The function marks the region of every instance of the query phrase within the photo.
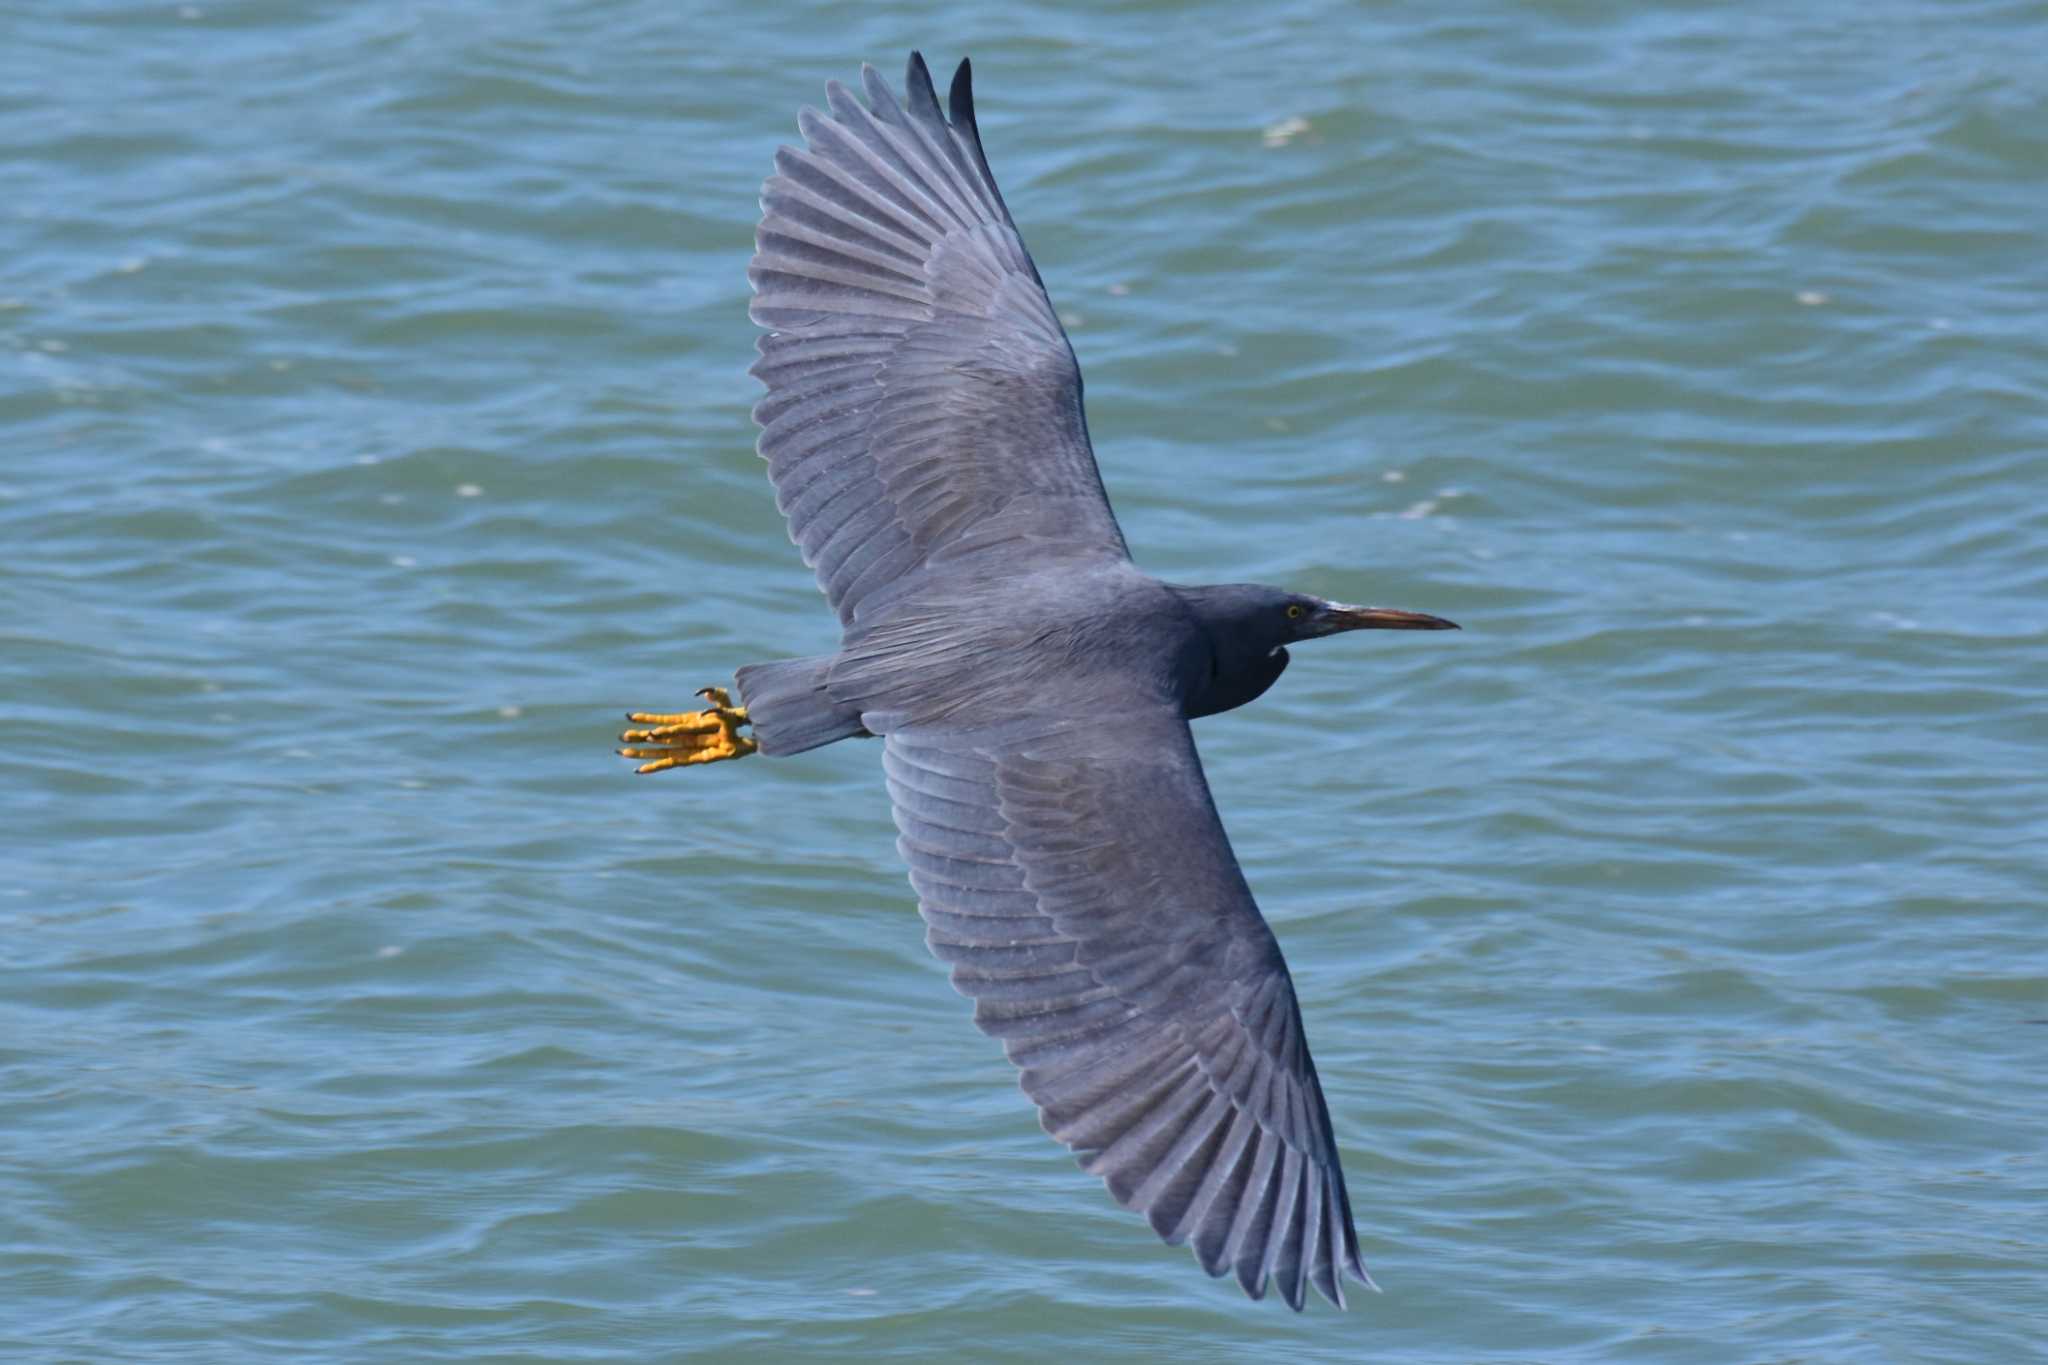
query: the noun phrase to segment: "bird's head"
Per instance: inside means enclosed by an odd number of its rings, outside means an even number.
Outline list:
[[[1246,584],[1197,590],[1197,611],[1216,633],[1231,637],[1241,646],[1262,652],[1283,648],[1290,644],[1349,631],[1367,629],[1418,630],[1458,629],[1455,623],[1436,616],[1393,608],[1358,606],[1268,586]]]
[[[1388,608],[1357,606],[1261,585],[1241,584],[1174,589],[1201,627],[1208,646],[1186,662],[1200,673],[1184,679],[1186,713],[1191,719],[1238,707],[1264,693],[1288,666],[1288,645],[1348,631],[1368,629],[1427,630],[1458,629],[1454,623],[1432,615]]]
[[[1454,622],[1429,614],[1393,608],[1352,605],[1303,594],[1285,593],[1279,607],[1281,616],[1292,629],[1287,642],[1317,638],[1349,631],[1367,629],[1404,630],[1459,630]]]

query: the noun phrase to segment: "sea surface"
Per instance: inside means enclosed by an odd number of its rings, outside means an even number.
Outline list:
[[[773,4],[17,0],[0,11],[0,1350],[6,1362],[815,1361],[2022,1362],[2048,1355],[2048,5],[1994,0],[1680,4]],[[1347,1312],[1249,1302],[1121,1211],[1052,1141],[929,954],[899,861],[874,743],[641,779],[610,752],[626,709],[677,709],[743,662],[832,648],[836,624],[786,538],[753,446],[746,268],[759,184],[802,106],[870,59],[894,79],[915,45],[942,71],[972,53],[989,155],[1080,354],[1103,475],[1141,565],[1179,581],[1254,580],[1451,616],[1460,635],[1357,635],[1304,648],[1271,695],[1196,731],[1233,842],[1293,967],[1376,1279]]]

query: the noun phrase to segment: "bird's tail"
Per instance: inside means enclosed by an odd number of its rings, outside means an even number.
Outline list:
[[[825,688],[834,655],[744,665],[736,671],[736,682],[761,754],[772,756],[795,754],[844,738],[867,733],[858,710],[836,701]]]

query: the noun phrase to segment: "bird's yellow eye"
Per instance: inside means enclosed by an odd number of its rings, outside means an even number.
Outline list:
[[[1306,613],[1305,607],[1298,603],[1287,605],[1285,612],[1288,619],[1293,620],[1301,619]]]

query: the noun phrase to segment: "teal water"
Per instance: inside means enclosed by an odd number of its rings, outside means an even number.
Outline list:
[[[838,5],[84,2],[0,14],[0,1357],[12,1361],[1250,1360],[1995,1362],[2048,1359],[2048,719],[2048,7],[2038,3],[1351,5]],[[745,275],[757,188],[798,107],[872,58],[893,76],[909,47],[974,56],[990,155],[1080,352],[1104,475],[1141,564],[1167,578],[1259,579],[1452,616],[1460,636],[1356,637],[1306,649],[1267,699],[1197,729],[1226,823],[1294,967],[1380,1295],[1298,1317],[1208,1280],[1072,1168],[922,946],[872,745],[641,780],[609,753],[624,709],[675,706],[743,661],[829,648],[833,621],[785,538],[752,446]]]

